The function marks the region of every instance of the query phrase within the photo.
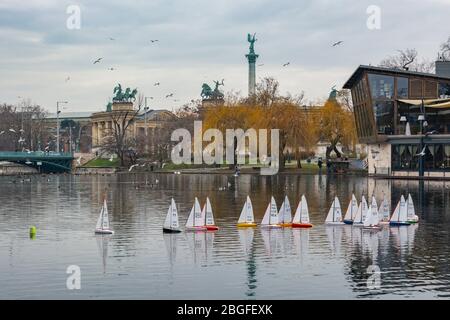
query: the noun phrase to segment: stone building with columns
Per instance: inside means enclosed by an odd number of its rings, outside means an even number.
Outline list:
[[[96,112],[91,115],[92,131],[92,144],[94,152],[98,150],[105,138],[112,134],[114,120],[120,123],[126,123],[134,118],[134,119],[127,129],[129,136],[136,139],[143,138],[149,139],[148,140],[149,145],[159,134],[160,130],[163,130],[164,124],[168,121],[173,121],[177,119],[176,115],[167,110],[135,110],[132,102],[114,102],[106,111]]]

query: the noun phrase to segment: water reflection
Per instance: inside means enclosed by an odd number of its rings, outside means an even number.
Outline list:
[[[222,175],[168,175],[123,174],[108,176],[65,176],[35,177],[28,183],[15,184],[0,176],[0,256],[6,259],[0,259],[0,297],[26,298],[30,297],[69,298],[60,276],[68,265],[80,264],[86,276],[81,296],[109,298],[133,297],[140,298],[289,298],[294,293],[297,298],[321,297],[325,298],[358,297],[447,297],[450,290],[450,268],[448,264],[450,233],[450,213],[445,207],[450,204],[449,182],[377,180],[362,177],[314,175],[265,177],[244,175],[238,177]],[[359,200],[362,194],[374,194],[379,204],[385,196],[393,209],[401,195],[411,193],[420,221],[418,225],[394,228],[386,226],[376,233],[350,226],[327,226],[323,224],[327,211],[335,195],[339,197],[342,207],[346,208],[353,192]],[[260,222],[272,194],[280,206],[286,194],[295,208],[303,193],[308,199],[312,229],[236,229],[236,223],[247,194],[252,198],[256,221]],[[162,234],[161,229],[171,197],[175,198],[180,214],[180,224],[184,225],[195,196],[202,200],[210,197],[219,231],[215,233]],[[112,227],[117,232],[112,236],[95,236],[96,244],[92,242],[93,230],[106,189]],[[381,272],[381,288],[372,291],[367,288],[368,267],[378,265]],[[36,240],[28,240],[29,225],[37,225]],[[221,291],[209,291],[211,283],[221,287]],[[104,277],[97,275],[101,258]],[[97,291],[105,286],[109,290]]]

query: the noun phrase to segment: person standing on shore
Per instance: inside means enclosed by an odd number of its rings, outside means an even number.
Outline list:
[[[318,160],[317,164],[319,168],[319,172],[321,175],[322,171],[322,166],[323,164],[321,156]]]

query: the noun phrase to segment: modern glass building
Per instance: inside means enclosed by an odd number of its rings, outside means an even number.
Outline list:
[[[360,65],[345,84],[343,88],[351,90],[358,137],[361,143],[366,143],[369,147],[369,174],[396,176],[415,176],[444,177],[446,172],[450,178],[450,74],[447,62],[440,61],[436,66],[436,74],[415,72],[399,69],[393,69]]]

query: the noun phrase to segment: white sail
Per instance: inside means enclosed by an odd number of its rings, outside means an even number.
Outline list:
[[[188,219],[185,226],[188,227],[194,227],[194,226],[195,204],[194,204],[191,209],[190,214],[189,213]]]
[[[269,225],[278,224],[278,212],[276,203],[274,198],[272,197],[271,196],[271,201],[268,206],[265,212],[261,225]]]
[[[379,224],[378,211],[377,205],[375,197],[372,197],[372,201],[370,206],[367,212],[365,219],[363,223],[365,227],[373,226],[377,226]]]
[[[269,203],[266,209],[265,213],[261,222],[261,225],[269,225],[270,221],[270,213],[271,203]]]
[[[408,217],[407,216],[407,204],[403,195],[401,197],[400,203],[399,216],[398,221],[402,222],[406,222]]]
[[[361,213],[362,217],[362,221],[364,221],[368,213],[368,205],[366,200],[364,196],[362,196],[362,202],[361,200],[362,204],[361,202],[362,208]]]
[[[362,200],[359,205],[354,218],[353,221],[354,224],[361,223],[363,222],[362,217]]]
[[[412,221],[416,219],[415,209],[414,204],[412,198],[410,194],[408,194],[407,205],[407,219],[408,221]]]
[[[96,229],[99,230],[102,228],[103,215],[104,205],[102,205],[101,209],[96,225]]]
[[[285,196],[285,198],[283,202],[278,215],[279,219],[279,223],[283,224],[284,223],[291,223],[292,219],[292,215],[291,208],[289,200],[287,196]]]
[[[372,201],[370,207],[371,210],[373,215],[376,214],[378,218],[378,207],[376,199],[373,195],[372,197]]]
[[[179,227],[178,213],[174,199],[172,197],[171,202],[171,204],[168,210],[165,221],[163,227],[167,229],[173,229],[177,230]]]
[[[302,223],[309,223],[309,213],[307,201],[305,196],[303,194],[297,208],[292,222],[297,224]]]
[[[303,195],[302,194],[301,203],[301,207],[300,222],[303,223],[308,223],[310,222],[309,215],[309,211],[307,201],[305,196]]]
[[[353,221],[355,217],[358,210],[358,205],[357,200],[354,194],[352,194],[352,197],[347,209],[344,219],[345,220]]]
[[[254,217],[253,208],[251,200],[249,196],[248,195],[245,203],[243,207],[239,218],[238,223],[254,223]]]
[[[379,218],[381,221],[385,221],[385,222],[389,221],[390,212],[389,211],[389,205],[386,199],[384,198],[380,206],[379,213]]]
[[[211,226],[215,225],[214,220],[211,204],[209,199],[207,196],[206,203],[203,209],[206,212],[202,212],[202,215],[205,216],[205,225],[207,225]]]
[[[336,196],[330,208],[326,219],[325,222],[341,222],[342,218],[342,212],[340,203],[338,198]]]
[[[202,211],[197,197],[195,197],[194,208],[194,226],[204,226],[205,224],[205,212]]]
[[[401,199],[397,204],[397,205],[394,211],[390,220],[391,221],[400,221],[399,219],[400,207]]]
[[[101,229],[105,230],[109,230],[109,220],[107,204],[106,199],[104,199],[104,202],[102,210],[102,218]]]
[[[272,195],[270,207],[270,217],[269,224],[274,225],[278,224],[279,222],[278,212],[277,207],[275,200]]]

